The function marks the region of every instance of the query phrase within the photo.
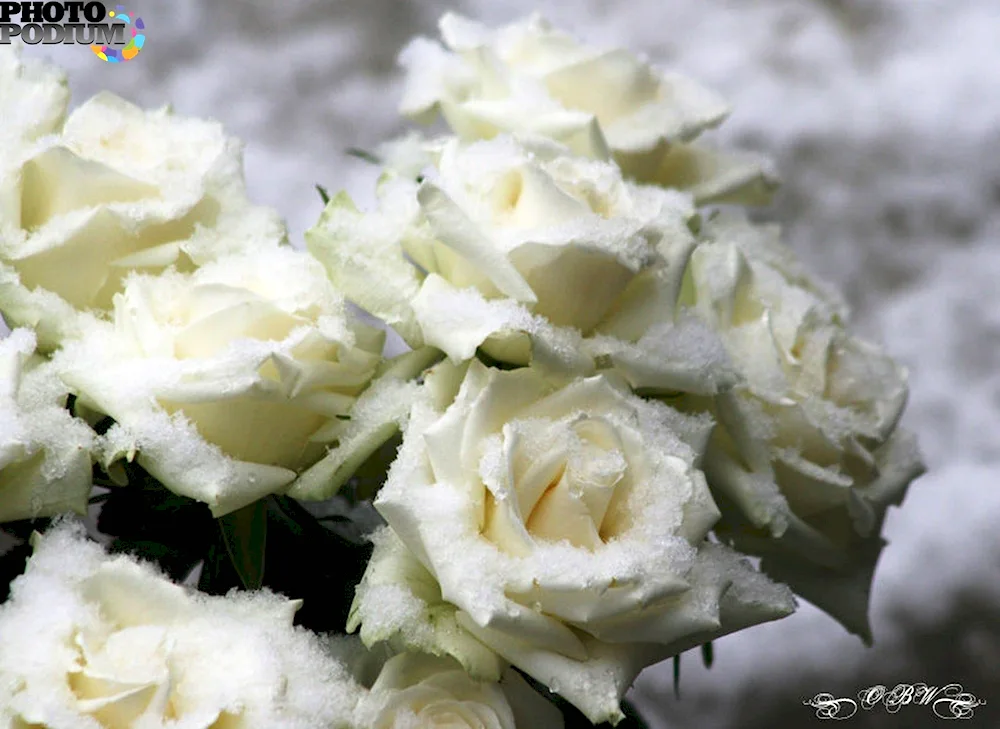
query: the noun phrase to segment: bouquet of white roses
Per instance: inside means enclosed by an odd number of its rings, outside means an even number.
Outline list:
[[[408,76],[401,111],[437,129],[389,141],[369,156],[381,166],[375,210],[361,211],[344,192],[332,196],[302,246],[290,245],[278,215],[246,198],[239,145],[213,123],[140,108],[106,93],[71,111],[63,75],[0,46],[0,311],[14,331],[0,343],[0,519],[5,537],[0,614],[0,728],[447,727],[518,729],[610,723],[646,726],[623,697],[641,670],[699,646],[708,661],[715,638],[791,614],[798,593],[869,643],[868,602],[886,512],[923,468],[913,437],[897,427],[907,397],[906,372],[875,345],[853,336],[842,300],[803,268],[772,226],[752,222],[740,206],[766,203],[777,182],[767,161],[701,141],[729,112],[723,99],[622,49],[591,48],[536,16],[496,30],[446,14],[439,42],[417,38],[400,55]],[[406,343],[401,353],[385,347],[388,328]],[[87,526],[59,514],[91,515]]]

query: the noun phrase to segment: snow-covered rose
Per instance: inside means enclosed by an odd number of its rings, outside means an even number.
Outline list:
[[[132,275],[115,299],[112,322],[88,321],[81,339],[67,343],[56,357],[62,376],[86,405],[113,418],[117,423],[105,437],[105,462],[138,452],[138,462],[172,491],[209,503],[216,516],[227,513],[268,494],[284,490],[325,455],[328,447],[350,427],[352,408],[380,364],[384,332],[354,320],[318,262],[305,253],[286,246],[273,248],[216,260],[188,274],[171,271],[158,276]]]
[[[776,181],[768,163],[747,154],[725,154],[690,140],[722,122],[730,110],[721,98],[686,77],[662,71],[622,49],[592,48],[550,25],[537,14],[495,30],[449,12],[439,21],[444,47],[427,39],[416,39],[402,52],[401,61],[407,71],[407,85],[400,111],[413,118],[430,122],[439,112],[456,134],[467,140],[490,138],[502,132],[547,136],[571,148],[574,153],[598,159],[614,159],[626,173],[640,181],[689,190],[699,203],[717,200],[748,202],[766,202]]]
[[[788,614],[794,607],[788,590],[770,582],[727,548],[705,539],[719,515],[697,463],[711,427],[710,418],[685,416],[662,404],[641,400],[607,375],[577,379],[561,387],[552,384],[531,367],[501,372],[473,361],[459,367],[445,361],[425,375],[428,401],[416,403],[397,459],[375,503],[391,530],[382,534],[356,598],[350,628],[361,622],[364,641],[385,640],[456,658],[473,674],[495,679],[498,668],[467,643],[470,636],[576,705],[595,723],[621,718],[619,701],[641,668],[725,633]]]
[[[745,382],[717,398],[716,411],[720,423],[704,467],[738,547],[765,555],[764,569],[828,611],[861,637],[870,638],[867,615],[868,595],[876,559],[883,544],[879,534],[888,505],[900,503],[908,484],[924,470],[913,436],[896,428],[907,398],[906,372],[879,348],[848,333],[846,308],[808,275],[781,242],[777,228],[753,226],[736,215],[719,217],[706,224],[705,239],[692,255],[681,299],[718,331]]]
[[[215,597],[192,592],[170,582],[150,567],[125,556],[108,557],[99,546],[86,540],[82,529],[63,525],[40,538],[25,574],[12,583],[10,600],[0,608],[0,701],[0,726],[51,729],[165,729],[178,726],[187,729],[306,729],[347,727],[362,691],[350,678],[345,667],[326,652],[318,638],[292,625],[299,603],[264,591]]]
[[[0,522],[54,515],[64,511],[86,512],[91,485],[93,433],[85,422],[72,417],[66,409],[67,391],[51,365],[35,355],[35,336],[30,330],[18,329],[0,343]]]
[[[508,669],[500,682],[479,681],[471,678],[455,660],[416,653],[402,653],[392,657],[383,665],[369,694],[358,704],[355,725],[364,729],[516,729],[561,729],[563,723],[561,713],[552,704],[538,695],[515,671]]]
[[[498,360],[522,365],[530,361],[549,368],[589,374],[602,359],[624,364],[634,385],[714,392],[722,378],[714,362],[705,363],[705,346],[694,356],[683,337],[673,336],[673,354],[645,356],[634,345],[656,326],[671,329],[683,271],[694,243],[692,202],[686,194],[625,182],[614,164],[570,156],[564,148],[549,142],[523,143],[507,136],[465,145],[452,137],[427,147],[432,162],[422,183],[389,175],[379,184],[380,209],[368,214],[359,212],[344,195],[332,201],[317,224],[306,236],[310,248],[348,298],[394,327],[412,346],[426,344],[438,347],[456,362],[471,358],[479,347]]]
[[[4,111],[4,123],[0,127],[0,140],[6,153],[25,143],[29,143],[57,131],[63,123],[70,95],[65,74],[49,65],[30,60],[21,61],[19,44],[0,45],[0,98]]]
[[[156,272],[172,264],[185,271],[225,253],[255,248],[284,234],[275,212],[248,204],[244,190],[240,145],[213,122],[176,116],[167,109],[147,112],[109,93],[100,93],[72,112],[60,129],[67,99],[59,74],[26,69],[8,49],[0,57],[0,109],[5,120],[0,161],[0,310],[9,323],[36,328],[41,349],[53,349],[64,337],[79,334],[78,311],[107,311],[129,270]],[[7,130],[7,118],[15,120]]]

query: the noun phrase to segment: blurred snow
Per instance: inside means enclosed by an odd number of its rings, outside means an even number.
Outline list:
[[[830,619],[806,604],[794,617],[726,638],[716,645],[716,666],[706,672],[694,654],[683,659],[681,702],[671,697],[669,664],[643,674],[634,693],[646,711],[661,716],[663,726],[767,726],[779,714],[790,727],[815,721],[802,700],[824,690],[849,696],[873,682],[955,681],[991,703],[977,711],[973,726],[998,725],[1000,658],[1000,540],[996,536],[1000,510],[1000,193],[1000,7],[995,0],[586,0],[577,3],[469,0],[448,5],[437,0],[132,0],[127,6],[145,18],[149,40],[139,59],[119,67],[100,63],[86,50],[69,46],[31,49],[69,68],[76,102],[105,87],[147,106],[170,102],[182,113],[215,117],[247,143],[246,169],[252,197],[279,208],[297,239],[321,211],[315,182],[370,200],[375,169],[343,153],[349,147],[370,148],[406,127],[394,112],[401,85],[393,58],[413,33],[433,35],[439,14],[449,8],[498,24],[539,8],[552,20],[589,40],[642,50],[662,65],[689,73],[727,95],[736,110],[719,135],[727,143],[773,155],[786,183],[776,205],[762,215],[785,223],[789,240],[811,267],[840,287],[855,308],[860,331],[882,340],[911,369],[912,397],[905,424],[918,432],[931,469],[888,520],[886,549],[877,574],[873,603],[874,649],[866,649]],[[913,726],[931,723],[931,712],[912,707],[896,716],[875,711],[849,722],[853,726]]]

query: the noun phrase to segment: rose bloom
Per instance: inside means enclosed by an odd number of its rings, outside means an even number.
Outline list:
[[[0,98],[4,106],[4,123],[0,129],[0,137],[3,141],[3,148],[8,151],[18,144],[35,141],[44,136],[58,131],[63,122],[70,95],[65,76],[61,71],[49,65],[33,61],[21,62],[19,44],[10,44],[0,47]]]
[[[65,407],[68,393],[53,367],[34,354],[36,336],[29,330],[17,329],[0,342],[0,522],[54,515],[69,510],[85,514],[91,489],[93,433],[85,422],[72,417]]]
[[[408,74],[401,113],[427,123],[440,114],[456,134],[466,140],[487,139],[504,132],[548,137],[568,146],[574,153],[597,159],[614,159],[628,176],[637,180],[690,191],[699,203],[715,201],[751,203],[767,202],[776,182],[771,166],[753,155],[721,153],[692,139],[723,121],[730,110],[721,98],[686,77],[660,70],[622,49],[591,48],[564,32],[554,29],[538,14],[495,30],[448,12],[439,22],[444,47],[427,39],[416,39],[403,52],[400,59]]]
[[[5,123],[0,137],[4,151],[0,166],[0,310],[9,323],[35,328],[41,349],[51,350],[65,337],[79,334],[78,311],[107,312],[129,271],[158,272],[171,264],[184,271],[235,250],[255,248],[284,234],[275,212],[248,204],[244,190],[240,144],[226,136],[218,123],[176,116],[167,109],[147,112],[107,92],[97,95],[72,112],[62,125],[66,110],[65,81],[58,72],[22,65],[9,47],[0,51],[0,107]]]
[[[707,417],[687,417],[664,405],[639,399],[613,378],[602,375],[555,385],[531,367],[504,372],[473,362],[460,366],[442,362],[424,377],[429,399],[415,406],[398,458],[374,504],[392,530],[382,533],[354,604],[349,629],[359,626],[366,644],[380,640],[457,658],[474,676],[497,678],[501,665],[491,651],[574,703],[594,723],[621,718],[619,701],[641,668],[726,633],[788,614],[794,607],[789,591],[764,579],[734,552],[705,538],[719,515],[697,463],[712,423]]]
[[[703,241],[692,255],[682,294],[682,304],[691,307],[720,334],[743,382],[718,397],[712,407],[720,423],[706,458],[705,471],[723,509],[725,531],[741,550],[765,555],[764,569],[836,617],[853,632],[870,641],[867,608],[872,575],[883,542],[879,534],[888,506],[900,503],[910,482],[924,471],[913,435],[896,428],[907,398],[906,372],[878,347],[849,334],[845,306],[809,276],[779,240],[778,228],[753,226],[736,215],[718,217],[707,224]]]
[[[622,367],[634,386],[714,392],[726,381],[719,364],[684,326],[673,326],[682,275],[695,239],[690,227],[695,214],[689,195],[625,182],[614,164],[570,156],[563,146],[505,138],[468,144],[449,138],[425,148],[431,164],[422,183],[390,175],[381,181],[379,210],[361,214],[344,195],[332,201],[315,227],[306,236],[310,251],[326,265],[329,275],[350,299],[397,330],[413,346],[428,344],[442,349],[455,363],[472,357],[479,348],[500,361],[584,374],[593,373],[601,361]],[[660,340],[670,343],[651,353],[641,346],[644,337],[658,327],[665,329]]]
[[[108,557],[99,546],[86,540],[83,529],[62,525],[39,539],[25,573],[11,584],[11,598],[0,609],[0,726],[50,729],[114,729],[183,727],[187,729],[306,729],[347,727],[361,690],[314,636],[293,626],[293,616],[301,603],[266,592],[234,593],[226,597],[207,596],[175,585],[148,566],[125,556]]]
[[[469,676],[455,660],[416,653],[402,653],[392,657],[383,665],[370,691],[358,705],[354,722],[359,729],[432,729],[438,727],[452,729],[531,729],[538,727],[561,729],[563,722],[561,714],[553,704],[539,696],[514,670],[508,670],[500,682],[477,681]]]
[[[82,339],[70,342],[55,356],[62,376],[87,406],[117,421],[103,441],[105,466],[122,456],[133,457],[171,491],[209,503],[215,515],[225,514],[266,495],[286,489],[320,460],[348,427],[356,398],[368,385],[381,361],[384,332],[352,319],[340,294],[331,286],[320,265],[306,253],[278,246],[257,252],[220,259],[189,274],[170,271],[159,276],[133,275],[115,298],[112,322],[87,322]]]

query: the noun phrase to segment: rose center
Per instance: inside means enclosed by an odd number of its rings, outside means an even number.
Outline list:
[[[165,634],[163,629],[155,626],[138,626],[117,631],[95,645],[80,633],[76,640],[79,652],[79,668],[68,675],[69,687],[77,697],[79,710],[92,716],[109,729],[127,729],[146,710],[160,686],[168,680],[168,672],[164,656]]]
[[[487,494],[485,534],[506,551],[516,554],[524,554],[531,539],[552,542],[566,541],[575,546],[593,550],[615,535],[615,520],[607,518],[617,500],[622,497],[621,486],[627,481],[628,465],[617,434],[613,426],[602,418],[583,417],[550,423],[541,429],[538,423],[510,423],[505,431],[503,448],[508,453],[507,492],[490,490]]]

